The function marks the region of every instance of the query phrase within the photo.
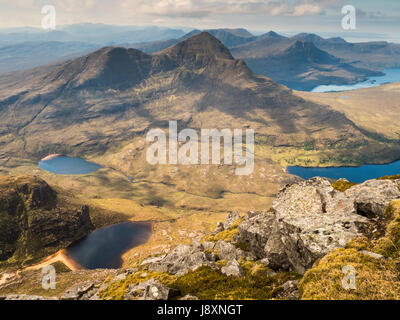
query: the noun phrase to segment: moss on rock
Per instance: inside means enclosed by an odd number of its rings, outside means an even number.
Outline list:
[[[372,250],[387,257],[391,258],[396,259],[400,258],[400,200],[396,200],[391,202],[385,212],[385,218],[388,219],[385,234],[383,237],[373,242],[373,246]]]
[[[232,226],[225,230],[214,235],[207,236],[202,240],[206,241],[217,242],[217,241],[222,240],[228,242],[233,242],[233,238],[234,236],[239,234],[239,224],[242,222],[243,218],[238,218],[232,225]]]
[[[176,276],[169,275],[165,273],[157,272],[144,271],[140,271],[129,275],[124,280],[114,281],[112,277],[110,277],[103,283],[107,285],[107,288],[100,291],[99,294],[100,298],[104,300],[123,300],[129,286],[132,285],[136,285],[140,283],[145,282],[153,278],[157,280],[164,285],[169,286],[176,280]]]
[[[398,175],[389,175],[378,178],[378,180],[400,180],[400,174]]]
[[[245,300],[250,299],[265,300],[275,298],[275,294],[281,289],[281,287],[286,281],[298,279],[299,275],[292,273],[282,273],[271,275],[271,270],[264,266],[253,262],[247,263],[240,263],[245,273],[244,277],[240,278],[225,275],[220,272],[209,267],[202,267],[179,278],[172,284],[173,288],[180,290],[182,295],[190,294],[195,296],[202,300]]]
[[[342,192],[344,192],[354,186],[358,184],[357,183],[353,183],[345,180],[338,180],[332,183],[332,187],[336,190]]]
[[[377,259],[354,249],[338,249],[333,251],[318,261],[313,268],[306,272],[299,285],[302,300],[367,300],[400,299],[400,284],[398,276],[397,264],[394,260]],[[356,289],[347,290],[342,286],[342,281],[346,275],[342,272],[344,266],[353,266],[356,272],[355,279]]]

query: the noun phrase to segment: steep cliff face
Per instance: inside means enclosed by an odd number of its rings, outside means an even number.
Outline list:
[[[36,177],[23,176],[19,177],[0,177],[0,263],[20,263],[47,255],[65,247],[88,234],[94,228],[90,219],[88,207],[76,208],[62,203],[59,199],[56,192],[44,181]]]

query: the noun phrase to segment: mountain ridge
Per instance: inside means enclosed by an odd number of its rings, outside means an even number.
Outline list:
[[[24,154],[32,159],[40,159],[50,153],[76,154],[81,153],[87,154],[108,151],[110,143],[123,144],[133,136],[173,119],[195,129],[202,128],[205,120],[211,128],[239,128],[245,125],[253,127],[259,135],[265,137],[267,145],[301,147],[312,138],[316,148],[322,148],[339,143],[344,150],[355,143],[365,145],[370,139],[342,114],[329,108],[304,100],[294,95],[289,89],[251,71],[243,61],[234,59],[230,52],[218,39],[207,33],[200,33],[158,54],[149,55],[134,49],[107,47],[86,56],[60,64],[39,68],[29,72],[16,73],[0,76],[0,127],[3,151],[16,157]],[[11,133],[16,134],[16,138],[11,139]]]

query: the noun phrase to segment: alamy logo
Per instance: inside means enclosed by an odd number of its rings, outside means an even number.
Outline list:
[[[56,28],[56,10],[54,6],[50,5],[46,5],[42,7],[41,13],[44,15],[46,15],[42,18],[42,22],[41,24],[43,29],[46,30],[55,30]]]
[[[342,269],[342,273],[345,274],[345,275],[342,280],[342,287],[346,290],[355,290],[356,288],[356,271],[354,267],[349,265],[348,266],[344,266]]]
[[[250,129],[246,129],[246,140],[243,144],[243,130],[241,129],[224,129],[220,130],[216,129],[201,129],[200,138],[200,142],[201,148],[199,148],[199,134],[193,129],[184,129],[178,133],[177,121],[169,121],[168,144],[168,149],[166,133],[161,129],[153,129],[149,131],[146,138],[148,142],[152,142],[146,153],[146,158],[149,164],[154,165],[163,164],[197,165],[199,164],[206,165],[210,164],[217,165],[221,164],[221,141],[223,138],[223,164],[230,165],[236,164],[235,175],[250,175],[254,169],[254,130]],[[210,153],[210,139],[211,141],[211,156]],[[243,155],[243,149],[245,149],[245,155]]]
[[[56,272],[55,267],[51,265],[48,265],[42,268],[42,274],[44,274],[44,275],[42,279],[42,288],[45,290],[51,290],[49,289],[55,290],[56,288]]]
[[[355,30],[356,28],[356,9],[354,6],[350,5],[347,5],[342,8],[342,14],[345,15],[342,20],[342,28],[345,30]]]

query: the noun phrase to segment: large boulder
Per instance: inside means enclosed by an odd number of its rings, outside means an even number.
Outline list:
[[[94,283],[89,281],[89,282],[84,283],[76,286],[67,290],[60,298],[60,300],[88,300],[97,293],[97,291]]]
[[[320,178],[315,178],[310,180],[291,185],[281,190],[273,204],[273,208],[275,212],[275,220],[272,233],[265,247],[265,254],[272,265],[281,264],[286,256],[288,265],[296,272],[303,273],[319,258],[335,248],[345,247],[350,239],[368,233],[371,227],[371,223],[367,218],[357,214],[354,198],[348,197],[343,193],[335,190],[328,179]]]
[[[264,248],[269,238],[275,218],[273,214],[267,212],[263,212],[254,216],[251,215],[245,218],[239,225],[239,237],[238,241],[246,243],[248,250],[252,252],[256,257],[260,259],[265,257]]]
[[[153,261],[147,266],[150,271],[162,272],[166,272],[170,274],[176,274],[180,276],[185,274],[190,271],[196,270],[198,268],[202,266],[208,266],[213,267],[215,266],[214,262],[216,258],[212,253],[206,252],[201,244],[197,244],[193,245],[180,245],[178,246],[160,260]]]
[[[219,240],[216,244],[214,248],[215,252],[218,254],[218,258],[224,260],[228,260],[239,259],[244,256],[244,252],[240,249],[236,248],[233,244],[222,240]]]
[[[400,181],[386,180],[370,180],[355,186],[349,189],[345,192],[346,196],[350,198],[354,198],[358,214],[365,216],[372,219],[378,219],[382,218],[386,208],[391,201],[395,199],[400,199],[400,192],[399,185]]]
[[[126,293],[124,297],[125,300],[168,300],[179,295],[179,291],[165,286],[158,281],[153,278],[137,285],[129,285],[127,295]]]
[[[239,241],[246,242],[250,251],[256,255],[258,259],[262,259],[273,269],[292,270],[303,274],[315,261],[334,249],[345,247],[349,240],[358,236],[370,235],[374,227],[374,222],[382,217],[385,210],[390,201],[400,198],[399,181],[381,180],[373,180],[354,186],[346,191],[342,192],[335,190],[328,179],[322,178],[314,178],[307,181],[303,181],[288,185],[281,190],[273,204],[273,213],[266,212],[253,216],[245,218],[239,226]]]
[[[288,300],[299,300],[300,298],[300,293],[298,287],[299,280],[290,280],[286,282],[285,282],[280,289],[280,290],[277,291],[276,296],[278,298]]]
[[[240,265],[237,260],[230,260],[225,266],[221,268],[221,272],[226,275],[229,276],[239,277],[239,278],[244,276],[245,275],[244,271]]]
[[[224,229],[226,230],[230,228],[240,217],[239,213],[236,211],[232,211],[234,212],[229,213],[225,220],[223,224]]]

